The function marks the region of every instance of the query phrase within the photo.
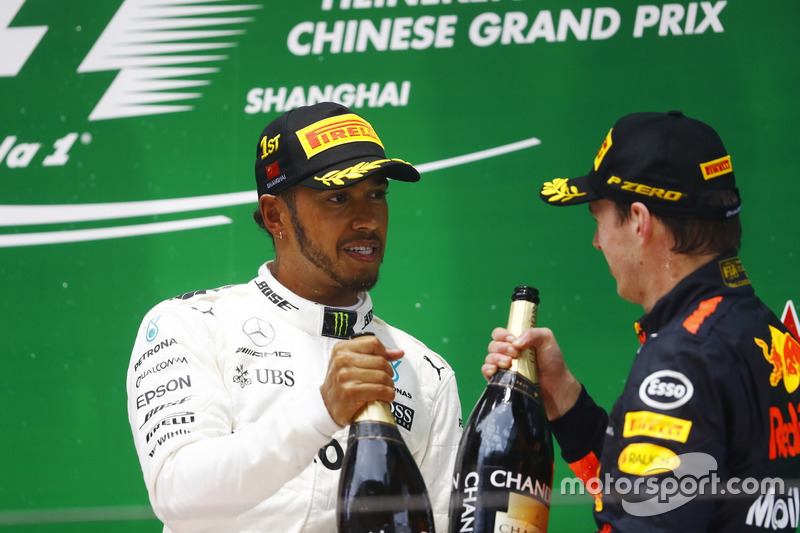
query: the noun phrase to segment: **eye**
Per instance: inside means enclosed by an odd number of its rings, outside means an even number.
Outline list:
[[[327,198],[328,201],[337,204],[341,204],[345,202],[347,198],[346,194],[344,192],[340,192],[340,193],[333,194]]]
[[[388,194],[388,192],[387,188],[379,188],[381,189],[376,189],[372,191],[371,196],[373,199],[377,199],[380,200],[385,199]]]

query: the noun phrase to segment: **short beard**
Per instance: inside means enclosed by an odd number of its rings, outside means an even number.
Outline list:
[[[305,258],[318,268],[324,272],[334,281],[344,288],[351,291],[358,292],[368,292],[377,284],[379,277],[379,273],[371,274],[365,274],[346,279],[339,275],[335,270],[333,260],[314,244],[308,237],[304,227],[297,215],[294,202],[287,202],[291,215],[291,223],[297,239],[297,243],[301,253]]]

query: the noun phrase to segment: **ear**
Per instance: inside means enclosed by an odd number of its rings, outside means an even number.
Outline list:
[[[288,207],[284,201],[276,196],[268,194],[262,194],[259,199],[259,210],[263,218],[265,226],[270,233],[276,238],[280,238],[280,236],[286,233],[285,220],[287,220]]]
[[[654,223],[654,219],[648,208],[642,202],[634,202],[630,207],[632,228],[636,235],[639,239],[641,244],[644,245],[648,243],[653,235]]]

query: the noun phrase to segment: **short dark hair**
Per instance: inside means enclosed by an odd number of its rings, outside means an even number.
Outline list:
[[[674,240],[673,252],[690,255],[698,255],[710,253],[715,253],[719,254],[732,249],[739,250],[741,246],[742,227],[739,214],[723,220],[712,220],[693,218],[672,217],[652,214],[662,221],[671,233]],[[739,204],[738,196],[734,191],[726,189],[715,192],[709,199],[710,205],[735,206]],[[615,203],[620,222],[626,220],[631,216],[630,203]]]

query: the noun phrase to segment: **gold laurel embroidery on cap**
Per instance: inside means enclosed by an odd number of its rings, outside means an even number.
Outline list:
[[[363,178],[365,173],[380,168],[382,164],[390,161],[388,158],[371,162],[362,162],[346,169],[330,171],[321,177],[314,177],[314,179],[321,182],[327,186],[336,185],[341,186],[345,184],[345,179],[351,180],[355,180]]]
[[[557,178],[550,182],[544,183],[541,193],[544,196],[550,196],[547,202],[565,202],[573,200],[575,198],[587,194],[579,192],[576,186],[568,186],[568,179],[561,178]]]

